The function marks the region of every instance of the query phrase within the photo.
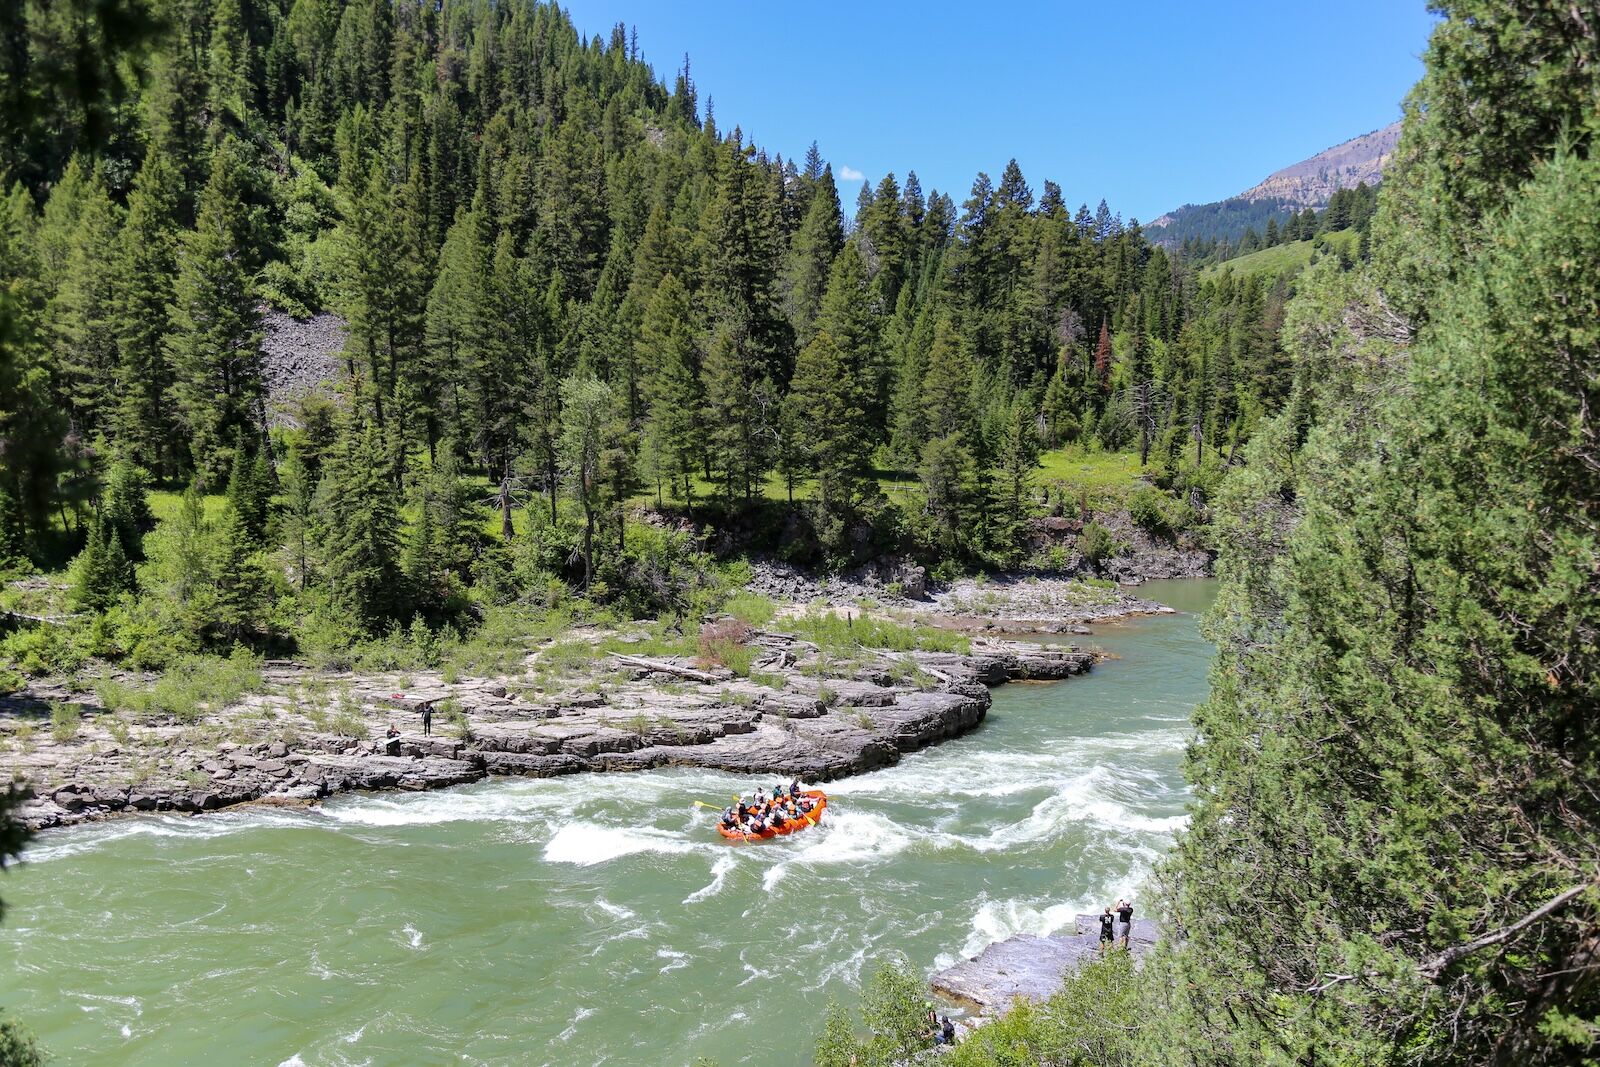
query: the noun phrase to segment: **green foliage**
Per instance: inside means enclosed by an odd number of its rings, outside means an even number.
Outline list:
[[[919,624],[904,624],[864,615],[856,617],[824,609],[812,608],[803,614],[779,620],[778,626],[815,643],[826,653],[842,654],[861,648],[879,649],[902,652],[909,651],[966,652],[970,647],[970,641],[959,633]]]
[[[320,528],[327,533],[325,568],[334,606],[370,631],[404,615],[405,606],[400,567],[400,512],[394,482],[387,476],[381,439],[376,425],[350,426],[344,430],[337,453],[329,457],[319,494]]]
[[[58,742],[68,742],[77,736],[81,726],[81,713],[76,705],[64,702],[60,702],[53,707],[51,717],[52,737]]]
[[[747,592],[741,592],[724,600],[722,610],[752,627],[761,628],[772,622],[776,615],[776,605],[768,598],[759,594]]]
[[[72,564],[70,598],[74,606],[84,611],[103,612],[112,606],[122,594],[133,588],[133,570],[123,550],[121,540],[105,520],[93,523],[85,548]]]
[[[1590,503],[1600,495],[1589,420],[1600,375],[1598,165],[1588,154],[1597,44],[1568,6],[1481,2],[1444,4],[1395,171],[1384,184],[1373,275],[1350,278],[1313,270],[1289,320],[1297,391],[1285,413],[1263,425],[1224,488],[1217,534],[1223,588],[1210,626],[1220,648],[1210,699],[1198,710],[1189,773],[1198,801],[1169,869],[1174,911],[1187,936],[1153,963],[1169,1008],[1155,1020],[1164,1061],[1189,1065],[1300,1062],[1334,1048],[1350,1063],[1573,1063],[1593,1051],[1600,1001],[1583,976],[1598,915],[1592,868],[1600,761],[1587,719],[1600,690],[1592,577],[1600,545]]]
[[[1136,1067],[1153,1061],[1143,1039],[1151,1010],[1150,991],[1141,985],[1128,953],[1114,952],[1102,959],[1091,961],[1067,976],[1059,990],[1042,1003],[1022,1002],[994,1020],[974,1030],[940,1061],[955,1067],[1026,1067],[1045,1063],[1069,1067]]]
[[[1152,486],[1139,487],[1128,499],[1127,507],[1133,522],[1154,536],[1169,537],[1181,531],[1191,523],[1192,517],[1186,506],[1168,494]]]
[[[148,474],[128,460],[118,460],[112,464],[107,479],[103,502],[103,516],[118,540],[126,558],[136,564],[144,560],[143,535],[155,524],[148,497]]]
[[[218,483],[232,465],[238,438],[262,433],[259,313],[249,263],[255,251],[243,246],[250,238],[246,209],[247,164],[239,143],[229,136],[214,155],[210,178],[201,196],[196,228],[186,239],[174,292],[173,331],[166,340],[167,353],[175,372],[175,393],[181,420],[190,436],[189,447],[203,473]]]
[[[924,979],[903,961],[894,960],[882,964],[869,979],[861,994],[861,1012],[867,1031],[862,1037],[857,1035],[849,1012],[834,1000],[829,1004],[822,1033],[815,1049],[814,1062],[820,1067],[885,1067],[904,1062],[933,1047],[933,1037],[928,1027]]]
[[[1096,568],[1127,547],[1105,527],[1097,522],[1091,522],[1085,525],[1078,539],[1078,551],[1083,560]]]
[[[38,1045],[34,1035],[14,1019],[0,1017],[0,1063],[8,1067],[42,1067],[47,1061],[46,1055]]]

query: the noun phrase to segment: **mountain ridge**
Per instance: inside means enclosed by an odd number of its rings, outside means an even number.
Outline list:
[[[1210,203],[1189,203],[1161,215],[1143,226],[1152,239],[1164,244],[1178,244],[1190,237],[1236,239],[1248,229],[1263,226],[1268,218],[1281,218],[1306,207],[1322,209],[1337,189],[1379,183],[1393,155],[1402,123],[1397,122],[1349,139],[1271,173],[1255,185],[1237,195]]]

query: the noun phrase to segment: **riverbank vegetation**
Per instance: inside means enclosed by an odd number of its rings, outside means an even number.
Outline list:
[[[688,64],[660,82],[624,27],[587,40],[554,5],[355,5],[329,0],[224,0],[8,13],[26,47],[4,75],[20,121],[0,150],[9,185],[0,251],[11,367],[3,399],[11,447],[0,458],[0,547],[13,574],[71,572],[71,603],[47,613],[16,609],[13,624],[82,612],[66,635],[27,636],[30,666],[84,652],[154,664],[201,649],[306,652],[426,626],[471,629],[492,605],[554,606],[568,596],[629,615],[681,614],[716,585],[712,558],[754,549],[825,569],[908,555],[949,573],[1030,562],[1035,516],[1087,518],[1138,482],[1172,498],[1164,516],[1198,515],[1226,464],[1286,393],[1270,328],[1285,295],[1264,279],[1203,280],[1104,204],[1074,209],[1053,181],[1033,188],[1013,162],[958,198],[888,174],[847,206],[819,149],[791,161],[764,152],[704,107]],[[299,367],[261,349],[284,314],[337,313],[347,329],[325,380],[282,389]],[[1121,465],[1109,498],[1099,477],[1057,477],[1053,456]],[[85,79],[69,94],[50,91],[69,54]],[[111,15],[142,27],[113,41]]]
[[[1600,176],[1592,156],[1600,62],[1597,23],[1571,4],[1449,0],[1374,215],[1364,192],[1247,259],[1200,269],[1100,203],[1076,208],[1054,181],[1031,186],[1014,160],[961,194],[924,189],[913,171],[867,183],[848,210],[820,148],[792,161],[765,152],[703,104],[688,62],[660,81],[625,26],[586,40],[555,5],[252,0],[7,5],[0,138],[0,560],[9,575],[0,683],[117,667],[166,672],[149,698],[180,719],[249,681],[269,654],[360,668],[490,670],[577,621],[642,622],[644,645],[741,662],[736,630],[703,638],[701,622],[747,581],[746,552],[836,572],[887,558],[920,560],[938,575],[1026,566],[1091,573],[1139,536],[1168,540],[1209,522],[1223,557],[1214,685],[1191,756],[1195,814],[1161,880],[1162,907],[1179,930],[1139,977],[1144,1062],[1298,1064],[1333,1049],[1353,1063],[1570,1062],[1594,1055],[1600,1020],[1595,968],[1600,760],[1588,718],[1596,702],[1596,408]],[[297,392],[261,347],[268,321],[332,311],[347,330],[326,374]],[[1082,1063],[1050,1009],[1001,1021],[966,1062],[1007,1062],[1046,1046]],[[820,612],[791,622],[843,657],[863,624]],[[935,649],[950,636],[876,621],[872,642]],[[736,596],[732,614],[749,626],[768,609]],[[144,701],[104,675],[103,701]]]
[[[1287,307],[1281,337],[1291,391],[1282,413],[1263,422],[1221,487],[1215,520],[1222,591],[1209,623],[1219,651],[1189,757],[1193,817],[1154,887],[1169,931],[1136,979],[1137,997],[1094,1031],[1104,1048],[1061,1044],[1055,1006],[1021,1007],[977,1033],[954,1063],[1348,1064],[1592,1064],[1599,1052],[1600,752],[1591,718],[1600,696],[1600,470],[1593,413],[1600,398],[1600,161],[1593,157],[1600,100],[1600,28],[1569,5],[1467,0],[1443,4],[1372,229],[1372,260],[1353,273],[1318,264]],[[1065,1003],[1105,979],[1098,965],[1067,981]]]

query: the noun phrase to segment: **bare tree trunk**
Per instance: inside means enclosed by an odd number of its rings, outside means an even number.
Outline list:
[[[514,536],[511,495],[511,478],[508,462],[500,483],[499,500],[502,527],[501,532],[503,540],[508,543],[512,541]]]
[[[593,566],[593,549],[594,517],[591,507],[585,499],[585,518],[586,522],[584,555],[585,569],[584,587],[586,594],[589,590],[592,582]]]

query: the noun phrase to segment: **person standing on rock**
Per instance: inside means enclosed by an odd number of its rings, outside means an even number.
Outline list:
[[[1122,925],[1121,944],[1124,949],[1130,949],[1131,926],[1133,915],[1133,904],[1125,900],[1119,900],[1116,911]]]
[[[1115,918],[1111,906],[1107,906],[1100,918],[1101,929],[1099,943],[1100,953],[1103,957],[1115,941]]]
[[[424,704],[421,709],[422,723],[424,736],[431,736],[431,723],[433,710],[431,704]]]

